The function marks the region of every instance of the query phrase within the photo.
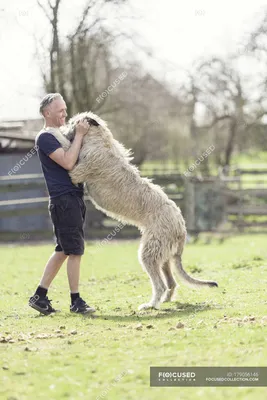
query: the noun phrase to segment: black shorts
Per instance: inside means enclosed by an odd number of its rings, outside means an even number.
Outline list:
[[[85,220],[86,207],[82,195],[71,192],[51,199],[50,200],[48,208],[53,224],[54,233],[56,237],[57,244],[54,251],[63,251],[67,255],[80,255],[84,254],[84,232],[83,228]]]

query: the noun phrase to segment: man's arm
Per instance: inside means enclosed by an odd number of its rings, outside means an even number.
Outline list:
[[[73,168],[78,158],[84,135],[88,132],[89,126],[89,125],[86,121],[82,121],[77,125],[76,130],[76,134],[74,139],[69,149],[65,152],[63,148],[59,148],[50,154],[49,155],[50,158],[65,169],[69,171]]]

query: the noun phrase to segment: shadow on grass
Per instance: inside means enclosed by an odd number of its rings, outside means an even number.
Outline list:
[[[180,317],[195,313],[211,310],[217,308],[216,305],[212,305],[207,303],[199,303],[195,304],[175,302],[171,304],[176,307],[169,308],[163,307],[159,310],[149,310],[136,312],[132,310],[129,314],[125,313],[125,315],[121,315],[112,314],[114,315],[100,314],[91,314],[82,316],[85,318],[98,319],[115,321],[120,322],[149,320],[160,319],[167,319]],[[121,310],[121,314],[125,311]],[[99,310],[96,311],[99,312]]]
[[[96,314],[84,314],[84,315],[72,313],[64,310],[59,310],[54,314],[47,316],[38,313],[28,316],[35,319],[50,318],[51,316],[56,319],[59,317],[63,317],[64,319],[75,318],[106,320],[121,322],[134,321],[147,321],[155,319],[163,319],[178,318],[192,314],[197,314],[201,312],[220,308],[221,309],[225,308],[222,304],[208,303],[197,303],[193,304],[189,303],[171,302],[169,308],[166,304],[161,305],[160,310],[148,310],[138,311],[131,308],[127,309],[123,309],[119,307],[113,309],[114,314],[101,314],[101,308],[97,308]],[[10,318],[18,318],[13,314],[5,316],[5,319]]]

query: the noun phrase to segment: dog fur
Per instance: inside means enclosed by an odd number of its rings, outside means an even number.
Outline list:
[[[67,125],[59,129],[51,128],[46,129],[58,139],[66,152],[70,146],[75,134],[75,128],[78,122],[86,118],[91,128],[84,137],[77,164],[70,172],[70,176],[74,184],[85,182],[89,196],[95,207],[111,217],[124,223],[138,226],[142,236],[138,254],[140,263],[149,276],[152,287],[152,296],[150,301],[139,306],[139,310],[153,308],[158,309],[161,302],[170,301],[173,297],[177,285],[172,272],[175,269],[179,277],[185,283],[197,288],[218,286],[216,282],[195,279],[189,276],[183,268],[181,258],[186,238],[186,226],[179,207],[171,200],[167,196],[159,186],[152,183],[149,179],[141,177],[138,169],[130,163],[131,159],[131,152],[115,139],[103,120],[91,112],[86,112],[74,116]]]

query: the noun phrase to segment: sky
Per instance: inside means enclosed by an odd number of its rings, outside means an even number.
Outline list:
[[[142,61],[146,69],[161,78],[165,79],[175,87],[176,83],[182,79],[181,70],[190,68],[194,60],[212,55],[226,56],[236,50],[242,52],[242,43],[250,31],[258,24],[263,13],[263,7],[267,7],[267,0],[255,0],[247,2],[228,0],[221,1],[201,0],[188,0],[184,2],[177,0],[130,0],[132,6],[127,10],[122,9],[116,16],[111,10],[103,11],[109,25],[115,27],[119,20],[122,27],[138,33],[138,43],[152,49],[154,57],[146,59],[136,47],[132,49],[136,57]],[[42,46],[47,46],[49,42],[49,30],[45,16],[38,6],[36,0],[0,0],[0,120],[38,118],[38,108],[40,100],[45,93],[42,86],[39,63],[36,54],[36,48],[42,53]],[[70,31],[79,18],[82,6],[86,0],[62,0],[60,31],[62,35]],[[239,65],[240,70],[245,74],[251,71],[251,63],[247,60],[243,60]],[[48,0],[39,0],[44,4]],[[126,48],[132,45],[126,43]]]

